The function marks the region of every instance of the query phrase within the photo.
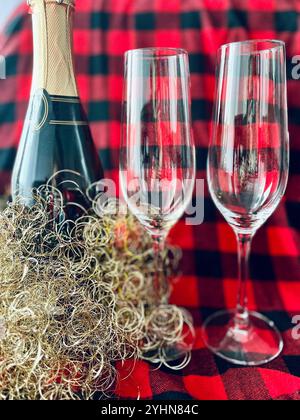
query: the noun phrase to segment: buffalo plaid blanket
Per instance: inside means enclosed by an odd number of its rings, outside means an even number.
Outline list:
[[[288,97],[289,107],[289,126],[291,145],[291,166],[289,183],[285,198],[276,212],[257,234],[254,240],[251,261],[251,280],[248,285],[250,308],[260,311],[275,321],[284,336],[285,346],[282,356],[266,366],[258,368],[240,368],[218,359],[205,348],[200,335],[201,322],[214,311],[235,306],[237,281],[236,242],[233,232],[213,205],[206,187],[205,196],[205,222],[199,226],[187,226],[180,221],[171,233],[171,241],[183,248],[182,275],[173,290],[172,301],[189,309],[193,315],[197,332],[197,338],[190,365],[182,371],[174,372],[164,368],[155,371],[147,362],[138,362],[131,377],[119,383],[116,395],[121,398],[160,399],[234,400],[239,399],[300,399],[300,340],[292,337],[292,318],[300,312],[300,82],[297,78],[297,56],[300,52],[300,1],[293,0],[78,0],[74,37],[77,76],[81,97],[86,108],[95,140],[108,177],[117,180],[118,172],[123,66],[123,55],[126,50],[139,47],[164,46],[185,48],[189,53],[192,82],[192,111],[194,135],[197,147],[197,176],[204,179],[214,90],[215,53],[218,47],[226,42],[258,38],[276,38],[286,42],[287,50]],[[32,65],[32,43],[31,22],[25,3],[14,14],[0,36],[0,54],[6,56],[7,78],[0,81],[0,172],[1,193],[8,193],[10,175],[21,132],[29,96]],[[119,370],[126,372],[131,362],[127,361]]]

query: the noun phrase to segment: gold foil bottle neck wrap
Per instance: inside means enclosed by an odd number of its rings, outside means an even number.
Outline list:
[[[34,62],[32,88],[32,94],[41,89],[45,89],[50,95],[67,96],[78,96],[77,87],[74,73],[73,58],[73,24],[74,0],[30,0],[32,13],[34,49]],[[60,4],[64,4],[68,7],[60,7]]]

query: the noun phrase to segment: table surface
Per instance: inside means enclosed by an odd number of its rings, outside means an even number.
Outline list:
[[[183,248],[182,275],[174,288],[171,301],[189,309],[194,317],[197,339],[191,362],[183,371],[174,372],[164,368],[156,370],[143,361],[137,362],[130,378],[119,383],[117,396],[124,398],[188,399],[300,399],[300,341],[292,338],[292,317],[300,313],[300,109],[300,81],[292,79],[292,57],[300,53],[300,31],[299,6],[292,0],[276,2],[269,0],[234,1],[226,0],[202,0],[137,1],[118,0],[104,2],[100,0],[78,2],[74,34],[75,60],[80,93],[89,117],[94,137],[105,167],[107,177],[118,180],[119,121],[122,91],[123,54],[126,49],[149,46],[162,46],[183,47],[189,51],[192,86],[192,110],[194,134],[197,146],[197,178],[204,178],[214,87],[215,51],[222,43],[250,38],[276,38],[287,42],[287,64],[290,138],[291,142],[291,166],[289,183],[285,198],[273,216],[259,231],[254,239],[251,260],[251,280],[248,285],[249,306],[273,319],[284,337],[285,345],[282,355],[272,362],[259,368],[240,368],[216,358],[205,347],[202,341],[200,331],[203,320],[216,310],[235,307],[237,281],[236,242],[232,231],[215,208],[205,188],[205,222],[199,226],[186,226],[181,220],[171,233],[170,240]],[[7,191],[12,166],[21,131],[29,95],[32,64],[32,47],[30,18],[24,5],[18,11],[0,36],[0,53],[6,57],[8,78],[1,83],[0,106],[0,149],[1,193]],[[122,376],[131,366],[129,361],[119,369]]]

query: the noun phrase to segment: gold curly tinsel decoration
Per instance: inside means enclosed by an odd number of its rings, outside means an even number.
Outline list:
[[[155,363],[168,365],[165,354],[165,346],[182,345],[187,334],[193,334],[192,320],[187,312],[173,305],[167,304],[168,287],[159,305],[153,285],[154,262],[150,237],[131,215],[120,216],[111,214],[110,207],[120,204],[117,200],[109,200],[102,206],[101,215],[91,210],[75,222],[65,220],[62,199],[58,190],[45,186],[35,192],[35,205],[26,208],[19,200],[9,204],[0,214],[0,399],[29,399],[33,400],[76,399],[90,399],[112,392],[117,380],[116,361],[142,358]],[[164,256],[167,275],[173,273],[181,256],[178,250],[168,247]],[[190,354],[187,348],[182,361],[175,368],[180,369],[188,363]]]

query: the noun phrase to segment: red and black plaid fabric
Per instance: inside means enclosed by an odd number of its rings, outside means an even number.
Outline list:
[[[286,42],[289,110],[289,127],[291,143],[291,166],[289,184],[285,198],[274,215],[259,231],[254,240],[251,261],[251,280],[248,285],[250,307],[263,313],[275,321],[286,340],[283,355],[268,365],[258,368],[242,368],[231,365],[215,357],[204,346],[199,332],[203,319],[214,311],[235,306],[237,280],[236,243],[233,233],[213,204],[206,189],[205,204],[205,222],[200,226],[192,227],[180,222],[171,233],[171,241],[183,247],[182,276],[174,288],[172,301],[189,309],[193,314],[197,331],[197,341],[190,365],[182,371],[175,373],[163,368],[155,372],[146,362],[138,362],[130,378],[120,382],[117,393],[120,398],[134,398],[175,399],[300,399],[300,341],[292,338],[292,317],[300,311],[300,80],[292,80],[292,57],[300,53],[300,1],[294,0],[78,0],[74,38],[77,76],[81,97],[88,113],[94,138],[109,178],[118,179],[120,127],[123,67],[123,53],[128,49],[153,46],[181,47],[189,51],[192,80],[192,110],[194,134],[197,146],[198,178],[206,178],[205,170],[214,90],[215,53],[218,47],[226,42],[258,38],[276,38]],[[15,13],[1,36],[0,53],[7,58],[7,79],[0,81],[0,163],[2,193],[7,188],[29,97],[32,63],[32,43],[31,22],[25,4]],[[119,368],[124,374],[130,362]]]

